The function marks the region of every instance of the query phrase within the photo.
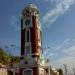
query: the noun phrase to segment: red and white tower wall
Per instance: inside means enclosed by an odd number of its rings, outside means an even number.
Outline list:
[[[39,15],[40,15],[39,12],[38,8],[33,4],[28,4],[30,5],[27,5],[24,9],[22,13],[21,22],[21,56],[20,60],[21,58],[20,65],[20,72],[21,70],[20,75],[45,75],[46,74],[45,71],[45,62],[42,55],[43,55],[42,40],[42,33],[40,20]]]

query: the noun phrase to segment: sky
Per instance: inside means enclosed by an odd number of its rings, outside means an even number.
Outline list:
[[[61,65],[66,64],[71,65],[75,64],[75,0],[34,0],[36,1],[32,0],[0,0],[0,47],[3,48],[7,51],[11,53],[12,54],[16,55],[20,55],[20,40],[21,42],[20,34],[21,36],[20,29],[20,22],[22,10],[24,9],[24,7],[30,3],[31,3],[35,4],[38,8],[40,12],[40,20],[42,27],[42,35],[43,41],[42,39],[43,43],[44,55],[46,58],[49,58],[51,64],[52,63],[56,65]],[[15,46],[17,47],[12,47],[11,44],[17,45]],[[7,46],[9,47],[6,47]]]

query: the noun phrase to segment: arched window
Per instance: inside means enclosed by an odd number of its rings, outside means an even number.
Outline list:
[[[25,40],[26,42],[30,42],[30,30],[29,29],[25,31]]]
[[[30,36],[30,29],[27,29],[25,32],[25,53],[27,54],[31,54],[31,49]]]
[[[24,69],[23,74],[24,75],[33,75],[33,70],[31,69]]]

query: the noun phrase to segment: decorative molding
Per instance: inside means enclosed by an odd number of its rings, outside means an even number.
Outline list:
[[[20,56],[21,57],[33,57],[31,56],[35,55],[39,56],[41,54],[37,53],[31,53],[33,54],[28,54]]]
[[[23,29],[26,29],[32,27],[32,16],[24,18],[23,19]],[[30,20],[30,24],[28,25],[29,26],[25,25],[25,22],[28,18]]]

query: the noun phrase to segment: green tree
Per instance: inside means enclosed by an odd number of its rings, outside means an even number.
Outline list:
[[[10,58],[8,54],[1,48],[0,49],[0,63],[4,64],[8,64],[10,60]]]
[[[10,62],[15,63],[19,63],[20,61],[20,57],[18,56],[13,56],[9,57],[11,58]]]
[[[18,56],[14,56],[10,54],[9,54],[6,52],[4,52],[6,51],[1,48],[0,49],[0,63],[7,65],[11,63],[13,64],[14,63],[19,63],[20,59],[20,57]]]

